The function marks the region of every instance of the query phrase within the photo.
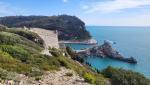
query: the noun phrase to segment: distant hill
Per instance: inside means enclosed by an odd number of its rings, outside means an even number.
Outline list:
[[[0,17],[0,24],[10,27],[25,27],[23,26],[30,27],[35,27],[47,29],[52,30],[58,30],[59,34],[59,39],[62,40],[75,40],[73,39],[83,40],[91,38],[91,36],[89,32],[85,29],[85,23],[75,16],[61,15],[57,16],[14,16]]]

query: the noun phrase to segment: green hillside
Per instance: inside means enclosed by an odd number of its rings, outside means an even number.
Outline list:
[[[23,26],[30,27],[35,27],[42,28],[50,30],[58,30],[59,34],[59,36],[58,36],[60,40],[75,40],[73,39],[83,40],[91,38],[91,36],[89,32],[85,29],[85,23],[78,18],[74,16],[64,15],[60,15],[58,16],[12,16],[4,17],[0,17],[0,24],[2,24],[9,27],[25,27]]]
[[[104,85],[105,81],[105,78],[100,74],[95,73],[86,66],[85,67],[80,65],[80,64],[69,58],[69,56],[63,56],[62,53],[66,51],[52,48],[53,50],[50,49],[50,51],[53,55],[53,57],[52,57],[45,55],[40,54],[40,52],[44,49],[42,43],[43,43],[42,39],[36,34],[28,31],[26,30],[10,29],[6,29],[2,31],[0,31],[0,71],[2,71],[2,73],[0,73],[0,78],[3,79],[10,79],[14,80],[13,74],[11,73],[16,73],[23,74],[27,76],[31,76],[34,77],[42,75],[44,71],[60,70],[59,69],[59,67],[64,67],[72,69],[77,72],[80,76],[82,76],[86,78],[87,82],[92,83],[99,83],[100,85]],[[32,38],[36,38],[41,40],[40,42],[35,42]],[[31,38],[30,38],[27,36],[31,36]],[[21,33],[21,34],[18,33],[22,32]],[[7,75],[8,74],[10,75]]]

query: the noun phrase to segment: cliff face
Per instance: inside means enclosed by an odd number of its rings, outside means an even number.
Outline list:
[[[59,39],[64,40],[77,40],[75,39],[82,40],[89,39],[91,37],[89,33],[85,28],[85,23],[78,18],[74,16],[62,15],[58,16],[15,16],[1,17],[0,20],[0,24],[10,27],[25,27],[23,26],[30,27],[35,27],[42,28],[50,30],[58,30],[59,34]]]

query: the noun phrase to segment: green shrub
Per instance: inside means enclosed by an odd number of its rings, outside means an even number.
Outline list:
[[[35,77],[36,82],[37,81],[41,80],[41,77]]]
[[[110,78],[111,80],[112,85],[150,85],[150,80],[143,76],[143,75],[136,72],[131,71],[129,70],[119,69],[111,67],[106,68],[103,72],[104,76]]]
[[[31,49],[41,50],[42,48],[35,43],[31,41],[24,37],[20,36],[16,34],[5,32],[0,32],[0,44],[7,45],[20,45],[20,44],[25,46],[28,47],[33,48]]]
[[[49,52],[53,55],[51,56],[58,57],[63,55],[63,51],[55,48],[49,48]]]
[[[6,63],[13,64],[17,64],[15,63],[20,61],[16,61],[18,60],[11,58],[13,57],[8,54],[9,53],[3,52],[0,50],[0,63]]]
[[[73,77],[73,73],[69,72],[64,75],[71,77],[72,75]]]
[[[31,71],[31,66],[20,62],[19,60],[15,59],[7,53],[5,52],[0,51],[0,67],[9,71],[21,73],[26,74],[26,73],[30,73]]]
[[[1,68],[0,69],[0,78],[4,80],[16,80],[17,79],[17,75],[19,75],[15,72],[8,72],[8,71]]]
[[[20,60],[23,62],[27,62],[28,58],[29,60],[30,55],[27,51],[22,48],[18,47],[18,46],[4,45],[0,45],[0,50],[1,50],[10,54],[11,56]]]
[[[27,30],[19,29],[8,29],[5,31],[12,33],[17,34],[30,40],[38,44],[43,47],[44,46],[44,42],[42,38],[37,34],[33,32]]]
[[[35,77],[40,76],[43,74],[43,71],[40,69],[36,67],[32,67],[32,71],[30,72],[29,76]]]
[[[54,51],[50,51],[50,54],[51,52],[52,56],[57,57],[61,56],[60,55],[58,52]]]
[[[60,64],[56,57],[51,57],[46,55],[36,54],[37,55],[33,55],[30,61],[31,61],[32,64],[39,67],[40,69],[48,71],[46,70],[58,70],[58,69],[60,66]]]
[[[92,84],[96,83],[94,82],[96,81],[94,76],[89,73],[84,73],[83,78],[84,76],[85,81],[90,83]]]
[[[68,63],[65,61],[60,59],[57,61],[59,61],[61,66],[63,66],[67,68],[69,68]]]
[[[3,25],[0,25],[0,31],[5,31],[7,27]]]
[[[73,49],[68,46],[66,48],[67,53],[73,58],[77,57],[77,55],[73,50]]]

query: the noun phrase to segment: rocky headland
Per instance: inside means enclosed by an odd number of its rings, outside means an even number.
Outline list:
[[[105,40],[103,45],[101,45],[95,46],[91,48],[86,49],[78,51],[77,54],[78,52],[79,56],[87,56],[85,57],[90,56],[96,56],[104,58],[107,57],[118,60],[130,63],[135,64],[137,63],[136,59],[132,58],[134,57],[127,58],[122,55],[117,51],[113,48],[112,47],[110,43],[106,41]]]
[[[0,24],[10,27],[17,28],[15,27],[20,28],[21,26],[21,28],[25,26],[29,28],[41,28],[49,30],[57,30],[58,32],[58,36],[59,40],[83,40],[90,39],[91,37],[90,33],[86,30],[85,23],[77,17],[76,16],[64,15],[59,15],[57,16],[14,16],[0,17]]]

